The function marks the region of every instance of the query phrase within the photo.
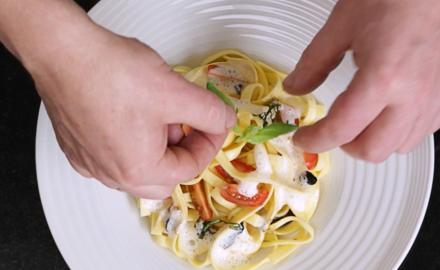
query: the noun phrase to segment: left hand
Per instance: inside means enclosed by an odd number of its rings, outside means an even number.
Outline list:
[[[284,83],[286,90],[294,94],[302,95],[311,92],[323,82],[327,76],[339,63],[347,50],[352,50],[358,70],[347,89],[335,101],[326,117],[312,126],[301,128],[294,137],[294,142],[308,152],[320,152],[339,146],[355,157],[373,162],[381,162],[394,152],[405,153],[417,146],[425,136],[437,130],[440,126],[440,15],[440,1],[436,0],[415,1],[411,0],[341,0],[337,4],[327,22],[304,52],[293,73],[288,76]]]

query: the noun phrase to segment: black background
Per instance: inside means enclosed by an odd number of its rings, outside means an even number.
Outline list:
[[[35,90],[31,79],[19,62],[0,45],[0,269],[68,269],[54,242],[47,225],[42,209],[38,192],[35,167],[35,133],[40,100]],[[440,269],[440,237],[436,237],[440,229],[440,188],[439,184],[440,172],[440,132],[436,133],[436,169],[433,188],[428,210],[423,225],[415,243],[400,269],[409,270],[422,268],[426,270]],[[90,9],[97,1],[76,1],[86,10]]]

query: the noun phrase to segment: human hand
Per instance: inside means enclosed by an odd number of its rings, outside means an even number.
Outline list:
[[[227,134],[227,129],[235,124],[235,112],[213,94],[186,81],[179,75],[173,72],[160,56],[147,46],[135,40],[118,36],[94,25],[93,28],[81,33],[81,39],[73,46],[66,46],[43,61],[27,63],[51,120],[59,143],[72,166],[85,177],[93,177],[112,188],[117,188],[137,196],[147,198],[162,198],[169,195],[176,184],[193,178],[206,167],[219,150]],[[184,138],[180,126],[183,122],[196,130]]]
[[[339,64],[347,50],[352,50],[355,62],[358,69],[348,88],[335,101],[326,117],[312,126],[301,128],[294,137],[295,144],[311,152],[321,152],[339,146],[355,157],[373,162],[383,162],[392,152],[406,153],[415,147],[426,135],[435,131],[440,127],[440,49],[440,0],[415,1],[411,0],[342,0],[337,3],[327,22],[304,52],[295,69],[284,82],[285,89],[291,93],[301,95],[311,92],[323,82],[331,71]]]

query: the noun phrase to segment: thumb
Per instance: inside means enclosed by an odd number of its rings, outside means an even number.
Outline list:
[[[303,95],[312,91],[316,88],[326,79],[329,74],[342,60],[345,52],[350,47],[349,30],[342,18],[343,15],[338,13],[336,9],[331,15],[326,23],[323,27],[313,39],[303,53],[294,70],[284,81],[284,86],[285,90],[292,94],[299,95]]]
[[[163,104],[164,112],[164,121],[168,124],[186,124],[198,130],[211,134],[224,134],[227,130],[235,125],[236,119],[236,114],[232,107],[226,104],[218,97],[209,91],[184,80],[176,75],[177,79],[175,82],[176,84],[168,88],[173,90],[168,95],[164,95],[166,98]]]

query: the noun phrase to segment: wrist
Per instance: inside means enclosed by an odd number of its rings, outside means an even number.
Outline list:
[[[5,6],[0,13],[0,39],[4,44],[22,63],[32,75],[40,69],[61,61],[63,61],[63,55],[74,49],[82,46],[86,46],[87,37],[92,35],[99,27],[91,21],[85,12],[72,1],[68,0],[42,0],[40,1],[16,1],[6,2]]]
[[[75,15],[71,14],[72,17],[64,20],[56,25],[43,28],[41,34],[37,34],[30,43],[26,42],[22,46],[18,46],[18,56],[27,70],[33,75],[41,70],[50,67],[58,70],[60,65],[68,65],[73,64],[72,58],[78,57],[81,53],[77,53],[85,48],[90,46],[94,38],[92,38],[99,27],[92,22],[85,14],[79,14]]]

